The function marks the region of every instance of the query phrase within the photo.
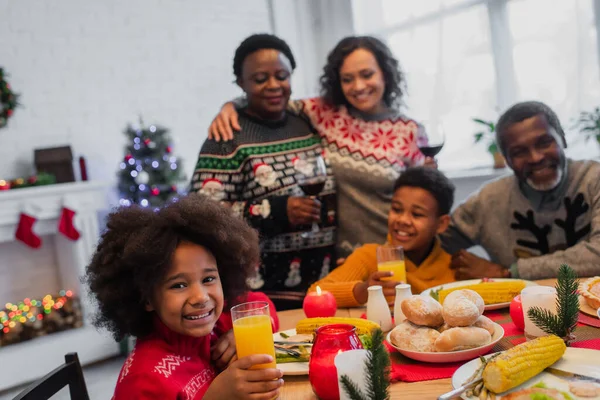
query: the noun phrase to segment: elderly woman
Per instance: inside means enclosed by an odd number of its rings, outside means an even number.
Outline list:
[[[250,36],[236,50],[233,67],[237,85],[246,93],[247,105],[238,111],[240,132],[231,141],[223,142],[208,139],[202,147],[192,182],[192,190],[207,195],[231,207],[259,231],[261,238],[261,263],[255,276],[248,281],[250,289],[259,289],[272,299],[278,310],[301,307],[303,298],[310,284],[329,272],[331,260],[335,260],[336,204],[335,185],[329,168],[324,188],[316,198],[305,197],[297,181],[299,161],[322,155],[321,140],[308,120],[285,110],[291,94],[290,78],[296,64],[290,48],[284,41],[272,35],[262,34]],[[319,231],[305,235],[313,222],[321,222]]]
[[[321,97],[297,101],[290,104],[291,109],[309,118],[320,134],[337,182],[339,218],[337,252],[339,256],[346,256],[364,243],[384,243],[387,233],[387,215],[390,208],[394,182],[405,167],[421,164],[424,158],[417,146],[420,131],[416,122],[402,115],[399,111],[405,89],[405,79],[397,61],[384,43],[374,37],[364,36],[343,38],[330,53],[321,78]],[[234,137],[230,127],[238,128],[236,111],[232,103],[227,103],[211,125],[209,137],[228,139]],[[433,159],[425,159],[425,165],[435,166]]]

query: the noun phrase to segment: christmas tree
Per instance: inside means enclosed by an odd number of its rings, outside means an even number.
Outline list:
[[[158,207],[177,198],[178,194],[177,184],[185,180],[185,177],[181,170],[181,160],[174,156],[170,137],[167,129],[153,125],[145,127],[141,119],[139,126],[129,125],[125,132],[129,142],[126,148],[126,155],[120,165],[118,186],[120,194],[120,204],[126,206],[133,204],[138,204],[144,207]]]
[[[0,67],[0,129],[6,126],[9,118],[13,115],[14,109],[19,105],[18,100],[18,95],[12,92],[11,87],[5,79],[5,74],[3,68]]]

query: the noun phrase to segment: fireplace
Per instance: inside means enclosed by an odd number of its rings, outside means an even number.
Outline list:
[[[69,352],[77,352],[82,363],[87,364],[119,354],[119,346],[107,332],[99,332],[89,323],[93,309],[85,289],[80,280],[91,257],[99,238],[98,213],[108,208],[107,195],[108,184],[96,182],[74,182],[69,183],[0,191],[0,283],[0,304],[15,303],[27,298],[42,298],[48,294],[58,294],[50,301],[56,309],[55,300],[61,307],[67,299],[66,291],[77,300],[81,306],[80,322],[72,329],[61,331],[0,347],[0,391],[35,379],[47,373],[64,361],[64,355]],[[15,240],[15,233],[21,212],[34,215],[38,219],[32,230],[42,238],[42,246],[38,249],[33,249]],[[77,211],[73,222],[82,236],[75,242],[57,233],[58,220],[63,206]]]

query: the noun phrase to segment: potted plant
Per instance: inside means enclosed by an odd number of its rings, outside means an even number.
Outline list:
[[[579,132],[583,134],[587,143],[593,137],[600,146],[600,107],[596,107],[592,112],[581,112],[575,124],[575,127],[579,128]]]
[[[491,121],[486,121],[482,119],[477,118],[473,118],[474,122],[483,127],[483,130],[478,132],[474,134],[475,144],[483,141],[488,145],[487,149],[489,153],[493,156],[494,164],[494,168],[498,169],[505,168],[506,164],[505,160],[498,148],[496,141],[495,134],[495,123]]]

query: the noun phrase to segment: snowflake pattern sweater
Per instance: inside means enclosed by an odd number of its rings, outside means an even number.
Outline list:
[[[307,288],[335,266],[336,214],[336,191],[332,172],[329,167],[325,186],[318,198],[322,202],[320,232],[303,237],[302,233],[309,231],[311,226],[291,226],[287,214],[287,201],[290,196],[305,197],[296,180],[297,173],[303,166],[298,160],[322,154],[321,140],[305,118],[288,113],[283,121],[273,122],[259,120],[240,109],[239,122],[242,129],[230,142],[206,141],[201,150],[192,182],[192,190],[210,196],[231,206],[237,214],[246,219],[261,234],[261,264],[256,275],[248,283],[251,289],[263,291],[273,300],[279,310],[301,307]]]
[[[514,277],[532,280],[556,277],[560,264],[567,263],[582,277],[600,275],[600,163],[593,161],[568,161],[566,190],[557,210],[544,209],[537,211],[523,193],[515,176],[504,177],[485,185],[479,192],[472,195],[452,213],[450,228],[441,235],[444,248],[451,253],[480,244],[488,253],[492,261],[511,269]]]
[[[405,167],[414,165],[424,159],[417,146],[417,139],[427,140],[424,136],[420,137],[417,122],[403,117],[397,112],[367,121],[367,116],[354,116],[344,107],[335,108],[325,104],[320,97],[292,102],[292,109],[307,116],[321,136],[337,185],[338,207],[340,211],[338,219],[338,256],[347,256],[355,249],[367,243],[384,243],[387,235],[387,218],[393,193],[393,184]]]
[[[134,349],[125,361],[118,378],[113,400],[146,400],[155,399],[200,400],[218,373],[210,358],[210,346],[223,334],[232,329],[231,314],[224,312],[217,322],[213,331],[210,335],[198,338],[182,335],[171,330],[156,317],[154,332],[146,337],[138,339]],[[252,293],[247,296],[247,301],[268,301],[267,297],[260,293]],[[270,302],[270,311],[273,321],[273,328],[275,332],[278,328],[278,320],[274,306]]]

